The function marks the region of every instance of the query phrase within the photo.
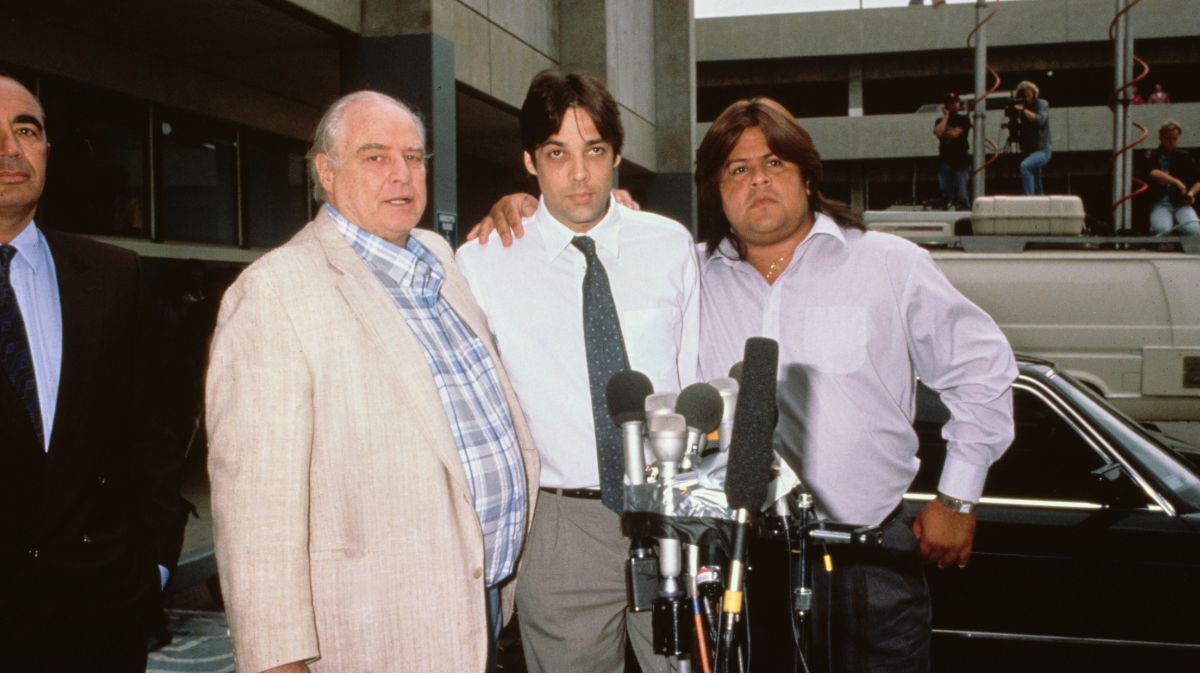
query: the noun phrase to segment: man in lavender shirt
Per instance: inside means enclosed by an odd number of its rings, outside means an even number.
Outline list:
[[[931,609],[920,558],[943,566],[968,564],[975,526],[974,505],[980,498],[988,467],[1006,450],[1013,437],[1011,385],[1017,374],[1010,346],[992,319],[953,288],[926,251],[899,237],[867,231],[847,206],[822,195],[822,165],[810,136],[781,105],[768,99],[747,99],[732,104],[716,119],[698,149],[696,176],[699,201],[702,275],[700,378],[722,377],[741,357],[747,337],[766,336],[780,342],[779,422],[774,445],[814,499],[819,515],[833,520],[883,528],[883,549],[866,553],[852,546],[834,554],[834,574],[813,584],[829,595],[816,601],[830,607],[829,637],[819,636],[813,644],[832,646],[831,661],[821,666],[838,670],[928,670]],[[949,445],[937,496],[912,520],[902,507],[902,497],[917,472],[917,439],[912,427],[917,376],[939,395],[952,414],[943,431]]]

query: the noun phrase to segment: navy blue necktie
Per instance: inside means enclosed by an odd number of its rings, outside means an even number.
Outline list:
[[[44,443],[44,433],[33,362],[24,322],[10,279],[11,262],[18,250],[10,245],[1,245],[0,250],[0,368],[15,389],[28,414],[40,442]]]
[[[618,316],[605,269],[596,254],[594,239],[579,235],[570,242],[585,255],[587,265],[582,287],[583,299],[583,322],[596,443],[602,503],[617,513],[623,512],[624,502],[623,478],[624,474],[623,439],[621,429],[609,418],[606,391],[609,380],[615,375],[630,368],[623,340]]]

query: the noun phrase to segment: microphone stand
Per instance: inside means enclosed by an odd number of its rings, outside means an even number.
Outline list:
[[[814,501],[810,493],[802,492],[802,486],[798,486],[780,501],[787,503],[780,511],[785,539],[788,543],[788,553],[791,558],[792,608],[797,641],[797,654],[804,672],[811,672],[809,666],[815,623],[812,613],[813,601],[813,562],[810,555],[812,543],[864,546],[878,546],[882,544],[883,534],[881,528],[817,520]],[[832,668],[832,655],[827,653],[828,666]],[[796,535],[796,547],[791,546],[791,537]],[[832,602],[832,598],[827,598],[826,603]],[[832,568],[828,566],[827,571],[832,572]]]

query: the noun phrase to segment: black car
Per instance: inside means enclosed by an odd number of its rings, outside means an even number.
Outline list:
[[[1087,386],[1044,361],[1018,357],[1020,374],[1014,385],[1015,442],[990,469],[978,513],[974,551],[967,569],[927,567],[933,607],[933,668],[938,671],[1196,671],[1200,666],[1200,489],[1199,450],[1167,438],[1123,415]],[[778,546],[768,542],[757,545],[751,575],[752,671],[789,670],[795,667],[793,641],[788,619],[786,561]],[[920,442],[921,468],[905,500],[914,515],[935,495],[947,446],[940,433],[949,413],[931,390],[920,389],[915,426]]]
[[[1200,452],[1129,419],[1086,386],[1044,361],[1020,358],[1020,375],[1014,386],[1015,442],[990,470],[977,516],[978,528],[968,569],[928,570],[934,613],[934,667],[938,670],[1197,670],[1200,656],[1200,480],[1196,462]],[[920,439],[922,467],[905,500],[913,514],[933,497],[946,450],[940,431],[947,411],[930,391],[925,390],[915,426]]]

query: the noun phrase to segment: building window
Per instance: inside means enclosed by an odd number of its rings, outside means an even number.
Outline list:
[[[39,221],[57,229],[89,234],[146,237],[149,231],[148,200],[147,126],[148,105],[143,102],[47,78],[43,79],[41,97],[47,116],[47,134],[51,144],[49,176]]]
[[[242,159],[244,170],[244,206],[246,241],[250,247],[274,247],[284,242],[309,220],[311,198],[303,143],[261,132],[247,130],[242,133]]]
[[[157,177],[156,194],[158,216],[156,234],[158,239],[234,245],[239,243],[237,209],[237,149],[235,128],[231,125],[219,123],[176,111],[158,109],[154,121]]]

